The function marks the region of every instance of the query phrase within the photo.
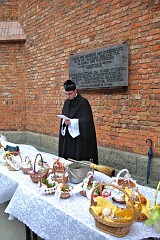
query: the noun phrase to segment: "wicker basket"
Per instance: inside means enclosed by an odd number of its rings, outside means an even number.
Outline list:
[[[137,193],[136,197],[135,202],[139,204],[137,205],[139,206],[135,207],[135,220],[138,222],[142,222],[146,220],[147,218],[147,217],[142,211],[142,203],[140,191],[139,193],[137,189],[136,193]],[[129,201],[127,202],[126,203],[127,207],[131,207],[131,205]]]
[[[73,186],[66,184],[60,184],[57,189],[57,192],[60,198],[63,199],[67,199],[71,197],[72,196]]]
[[[31,178],[32,182],[37,183],[39,182],[42,177],[42,179],[45,178],[43,179],[47,178],[48,174],[49,168],[46,168],[42,169],[42,171],[37,172],[36,169],[36,162],[38,157],[40,156],[40,158],[42,166],[43,168],[44,162],[41,154],[37,154],[35,158],[34,165],[34,167],[33,171],[29,172],[29,174]]]
[[[9,171],[19,171],[20,169],[20,165],[19,168],[16,169],[15,165],[14,167],[8,163],[6,161],[6,165]]]
[[[51,183],[47,181],[46,183],[43,183],[43,179],[44,178],[40,177],[40,184],[39,186],[42,193],[42,194],[51,195],[55,194],[55,192],[58,186],[58,183],[54,177],[51,181],[52,181],[53,184],[54,182],[54,186],[50,187],[49,186]],[[52,175],[52,172],[48,172],[47,178],[44,180],[49,180],[47,179],[51,176],[49,175]]]
[[[89,210],[92,215],[93,216],[95,220],[95,224],[98,229],[113,236],[120,237],[126,236],[129,233],[131,225],[134,223],[135,219],[135,212],[134,203],[131,198],[131,207],[133,212],[132,217],[129,221],[125,222],[121,222],[113,221],[112,222],[108,221],[105,220],[98,215],[94,213],[94,212],[91,207],[92,206],[96,206],[96,202],[94,201],[93,196],[95,189],[101,186],[106,186],[118,189],[120,191],[121,191],[130,198],[129,194],[122,188],[113,184],[100,184],[94,188],[91,195],[90,209]]]
[[[65,191],[60,193],[60,198],[62,199],[66,199],[70,198],[72,194],[71,193],[71,192],[73,188],[74,187],[70,186],[72,189],[69,191]],[[68,186],[69,186],[69,185],[68,184]]]
[[[126,187],[135,189],[136,187],[136,182],[132,179],[129,177],[130,175],[128,170],[126,169],[122,169],[117,175],[115,178],[116,179],[112,182],[115,183],[117,185],[118,185],[124,188]],[[122,173],[124,173],[128,175],[128,178],[128,179],[123,178],[125,177],[120,177]]]
[[[137,200],[136,200],[139,204],[138,208],[135,208],[135,214],[136,212],[135,218],[137,222],[141,222],[146,220],[147,216],[141,211],[142,209],[142,204],[140,196],[141,194],[138,192],[136,182],[131,178],[128,170],[126,169],[122,169],[117,175],[115,179],[112,183],[121,187],[124,189],[127,188],[131,189],[132,191],[134,190],[137,194]],[[119,200],[115,198],[113,198],[114,201],[120,203],[124,204],[126,203],[125,199],[121,200]],[[128,178],[128,179],[123,178],[125,177],[120,177],[122,173],[123,173],[127,174]],[[128,207],[131,207],[131,205],[129,202],[127,203]]]
[[[140,197],[139,198],[139,206],[140,206],[138,210],[136,208],[136,221],[138,222],[142,222],[146,220],[147,218],[147,217],[142,211],[142,205]]]
[[[25,174],[29,174],[31,170],[32,172],[33,169],[32,164],[30,159],[27,155],[25,158],[25,162],[27,162],[27,160],[30,165],[30,167],[26,167],[25,169],[25,167],[21,167],[22,172]]]
[[[10,154],[11,155],[6,158],[10,157],[12,159],[9,161],[5,160],[5,167],[6,165],[9,170],[10,171],[18,171],[22,168],[20,168],[20,164],[14,160],[14,155]],[[16,154],[20,157],[20,161],[22,162],[22,158],[20,154]],[[12,163],[13,161],[13,165]]]
[[[58,167],[57,165],[57,161],[59,161],[59,159],[53,164],[53,168],[51,169],[50,167],[51,172],[48,174],[53,174],[56,182],[61,183],[63,182],[65,185],[68,181],[68,174],[65,169],[64,165],[62,165]]]

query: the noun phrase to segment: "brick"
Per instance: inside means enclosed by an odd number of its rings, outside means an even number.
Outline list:
[[[154,46],[152,48],[153,51],[160,51],[160,44],[158,44]]]

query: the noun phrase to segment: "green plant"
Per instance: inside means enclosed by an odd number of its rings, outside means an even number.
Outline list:
[[[55,182],[51,183],[49,183],[47,179],[43,179],[42,182],[44,184],[48,187],[46,188],[51,188],[55,186]]]
[[[146,225],[148,226],[152,225],[158,221],[160,221],[160,206],[158,206],[154,207],[154,208],[150,210],[150,216],[145,222]]]
[[[158,196],[158,190],[160,187],[160,182],[159,180],[159,184],[158,184],[155,197],[154,206],[150,211],[150,215],[148,219],[145,222],[145,223],[147,226],[154,225],[155,230],[160,233],[160,204],[156,204],[157,194]]]

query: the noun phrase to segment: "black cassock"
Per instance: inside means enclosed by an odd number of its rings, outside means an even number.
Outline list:
[[[95,164],[98,164],[98,158],[97,145],[95,128],[93,118],[92,110],[90,105],[87,99],[84,98],[78,93],[76,97],[72,100],[67,99],[64,103],[63,109],[62,110],[62,114],[72,119],[79,119],[79,127],[80,135],[74,138],[70,135],[68,131],[68,127],[67,126],[65,136],[61,135],[62,119],[61,122],[59,137],[59,156],[64,158],[66,159],[70,158],[76,160],[85,160],[90,161],[91,158]]]

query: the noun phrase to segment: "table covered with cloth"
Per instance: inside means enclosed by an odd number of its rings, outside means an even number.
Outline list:
[[[82,196],[78,193],[67,199],[61,199],[54,195],[43,195],[40,190],[38,184],[32,182],[30,176],[22,173],[22,171],[9,171],[5,165],[0,161],[0,203],[10,200],[5,212],[15,217],[22,222],[38,235],[46,240],[60,239],[67,240],[71,239],[78,240],[114,240],[119,238],[110,235],[101,231],[95,227],[95,222],[93,216],[89,213],[90,200]],[[160,237],[160,235],[154,230],[153,226],[147,227],[144,222],[137,222],[133,223],[127,236],[120,238],[123,240],[136,240],[151,237]],[[41,154],[45,161],[52,162],[55,155],[43,152],[40,152],[34,147],[27,145],[18,144],[22,158],[23,159],[27,156],[34,160],[38,152]],[[139,191],[147,197],[152,203],[154,202],[155,190],[144,186],[138,185]],[[107,182],[111,182],[111,178],[99,172],[95,171],[95,180],[101,180]],[[158,202],[160,202],[160,196],[158,196]]]

